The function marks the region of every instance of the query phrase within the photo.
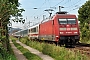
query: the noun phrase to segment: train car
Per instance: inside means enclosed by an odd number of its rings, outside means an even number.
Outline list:
[[[28,29],[23,29],[25,30],[21,30],[20,34],[22,38],[23,37],[28,36]]]
[[[38,35],[39,40],[43,40],[52,41],[56,43],[58,43],[62,45],[65,45],[63,44],[68,45],[73,45],[77,43],[78,42],[79,42],[80,37],[80,33],[79,28],[78,21],[76,17],[76,15],[68,14],[65,12],[57,12],[52,18],[47,21],[43,22],[39,25],[39,37]]]
[[[28,29],[26,29],[18,31],[13,34],[15,37],[23,37],[28,36]]]
[[[18,38],[19,36],[20,38],[20,31],[16,31],[18,32],[13,33],[13,36]]]
[[[33,40],[34,39],[38,39],[39,31],[39,24],[36,24],[34,25],[29,28],[28,29],[28,35],[29,39]]]

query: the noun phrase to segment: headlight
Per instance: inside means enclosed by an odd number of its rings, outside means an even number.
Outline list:
[[[74,32],[74,34],[77,34],[79,32]]]
[[[60,30],[66,30],[66,28],[60,28]]]
[[[58,37],[60,36],[55,36]]]
[[[65,32],[60,32],[60,34],[63,34]]]
[[[71,30],[77,30],[77,28],[71,28]]]

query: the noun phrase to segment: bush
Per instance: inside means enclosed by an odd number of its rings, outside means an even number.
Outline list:
[[[12,48],[9,48],[10,51],[8,51],[3,47],[1,43],[0,44],[0,60],[17,60],[13,52]],[[16,40],[16,38],[10,37],[11,39]],[[4,37],[3,38],[4,40]]]
[[[4,49],[3,47],[0,47],[0,59],[3,60],[17,60],[15,56],[12,54],[11,54]]]

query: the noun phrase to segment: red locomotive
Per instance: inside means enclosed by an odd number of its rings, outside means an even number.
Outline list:
[[[44,40],[53,42],[58,43],[62,45],[64,44],[67,45],[73,45],[77,43],[78,41],[79,43],[80,35],[79,26],[78,21],[75,15],[69,14],[68,14],[65,12],[58,12],[50,19],[47,20],[49,21],[45,21],[39,24],[37,28],[37,25],[36,28],[37,29],[39,30],[35,30],[34,31],[34,35],[36,35],[35,39],[36,38],[40,40]],[[31,33],[29,33],[30,36],[33,34]],[[37,31],[39,33],[35,34]],[[30,38],[34,38],[32,37],[30,37]],[[35,27],[33,28],[34,29],[35,29]]]

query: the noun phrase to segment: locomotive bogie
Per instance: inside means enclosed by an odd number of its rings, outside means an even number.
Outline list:
[[[44,40],[55,41],[55,36],[51,35],[43,35],[45,36],[41,36],[37,37],[40,39],[38,40]]]

